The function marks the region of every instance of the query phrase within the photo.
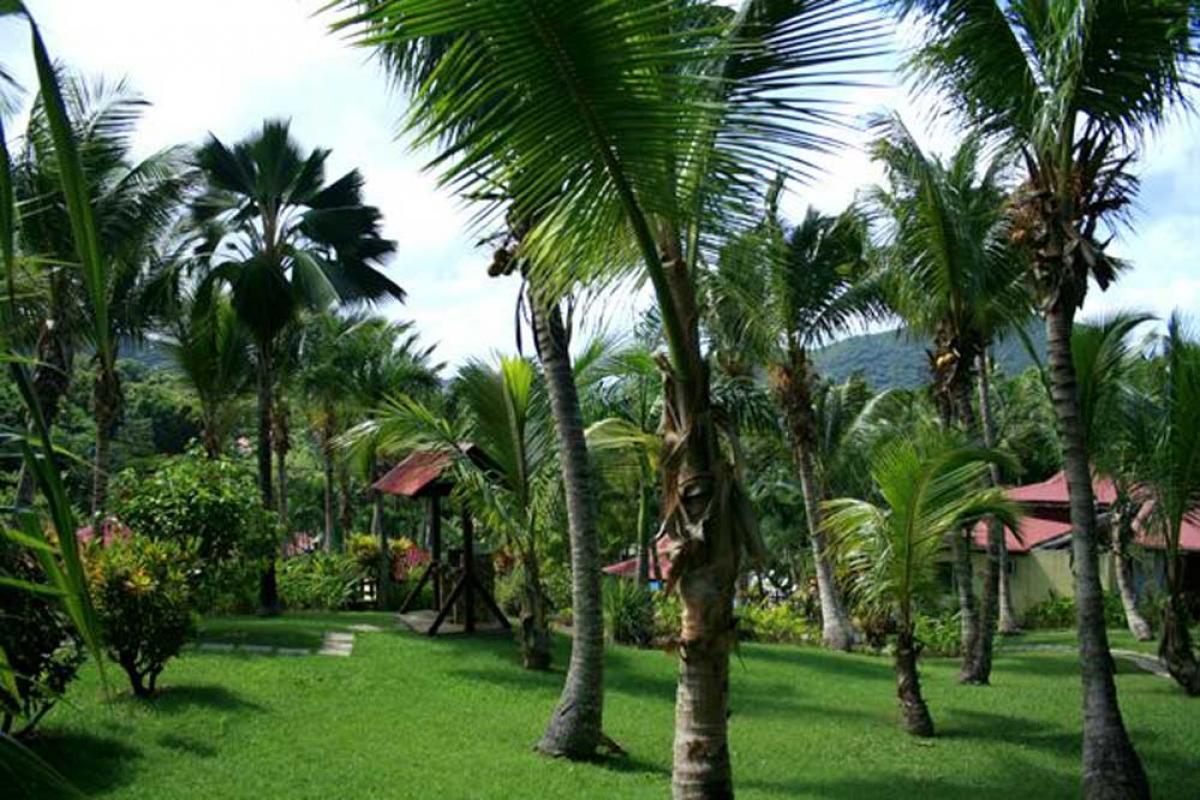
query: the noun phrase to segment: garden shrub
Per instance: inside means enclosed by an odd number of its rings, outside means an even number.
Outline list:
[[[77,631],[63,612],[58,598],[0,585],[0,646],[7,658],[14,677],[11,685],[0,680],[0,731],[17,735],[29,734],[55,704],[67,686],[75,677],[84,657],[84,650]],[[0,574],[30,582],[45,583],[42,570],[28,552],[0,540]]]
[[[952,657],[961,655],[961,627],[959,612],[944,612],[937,615],[918,614],[916,618],[915,637],[922,646],[922,655]]]
[[[819,642],[821,638],[821,629],[810,621],[803,609],[785,602],[772,604],[766,603],[750,603],[738,609],[738,630],[741,637],[756,641],[782,643],[802,643]]]
[[[360,585],[367,573],[359,560],[352,554],[326,553],[319,551],[282,560],[278,566],[277,579],[280,598],[289,609],[336,610],[349,608],[358,600]]]
[[[519,616],[520,612],[523,592],[523,570],[519,564],[510,566],[507,570],[496,574],[494,585],[494,598],[501,609],[508,616]]]
[[[622,578],[610,578],[605,580],[603,587],[603,609],[606,633],[614,642],[639,646],[648,646],[654,638],[654,609],[652,596],[649,590],[633,580]]]
[[[367,533],[351,534],[346,540],[345,549],[347,554],[352,557],[361,569],[368,574],[376,574],[379,568],[381,555],[381,550],[378,539],[375,535]]]
[[[1052,594],[1050,598],[1029,608],[1025,613],[1023,623],[1026,628],[1074,628],[1077,623],[1075,597],[1060,597]],[[1104,593],[1104,614],[1106,627],[1119,628],[1127,626],[1123,606],[1117,593]]]
[[[1025,613],[1024,623],[1025,627],[1037,628],[1056,627],[1075,627],[1075,598],[1053,596],[1027,609]],[[1104,624],[1109,627],[1122,627],[1127,626],[1120,595],[1113,593],[1104,593]]]
[[[655,642],[666,644],[677,641],[680,635],[682,620],[682,603],[676,594],[663,591],[653,593],[653,626]]]
[[[194,548],[197,563],[193,578],[197,606],[203,610],[243,610],[256,606],[258,577],[262,559],[273,556],[280,537],[274,514],[262,509],[254,475],[243,465],[227,459],[211,459],[198,449],[162,461],[152,473],[141,476],[127,469],[114,484],[113,513],[137,534]]]
[[[194,545],[134,535],[127,538],[115,538],[107,544],[93,543],[86,550],[89,581],[104,643],[110,655],[128,674],[133,692],[141,698],[153,695],[158,677],[168,661],[179,653],[184,643],[194,634],[193,593],[189,573],[195,562]]]

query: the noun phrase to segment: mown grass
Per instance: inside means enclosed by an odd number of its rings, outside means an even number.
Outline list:
[[[996,640],[999,647],[1010,645],[1037,645],[1050,644],[1077,647],[1078,641],[1075,629],[1053,629],[1051,630],[1028,630],[1012,636],[1004,636]],[[1111,648],[1145,653],[1151,655],[1157,655],[1160,642],[1158,638],[1145,642],[1138,641],[1126,628],[1108,630],[1109,644]],[[1200,625],[1192,629],[1193,640],[1200,643]]]
[[[106,704],[90,668],[48,720],[37,750],[91,796],[153,800],[205,797],[236,798],[662,798],[669,794],[675,663],[668,653],[617,648],[608,653],[606,728],[629,752],[628,757],[581,765],[547,759],[531,752],[557,697],[563,674],[523,672],[509,638],[428,638],[392,630],[357,635],[353,657],[279,657],[193,652],[174,662],[162,676],[163,694],[150,704],[123,695]],[[937,739],[919,743],[898,730],[891,667],[886,658],[780,646],[743,645],[733,665],[731,734],[733,763],[740,798],[990,798],[1078,796],[1080,712],[1077,668],[1073,655],[1035,652],[1001,653],[992,687],[959,686],[954,661],[928,660],[922,667],[925,688],[938,729]],[[1123,711],[1160,799],[1200,797],[1200,777],[1195,770],[1200,714],[1171,682],[1123,667],[1118,678]],[[205,631],[241,632],[252,642],[253,631],[306,630],[314,634],[362,621],[391,627],[387,615],[293,615],[274,621],[242,619],[208,621]],[[568,641],[558,639],[557,664],[565,664]]]

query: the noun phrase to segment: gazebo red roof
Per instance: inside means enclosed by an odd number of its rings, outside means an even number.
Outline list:
[[[446,452],[432,451],[418,451],[412,453],[389,471],[371,487],[384,493],[409,497],[417,497],[437,483],[451,463],[451,454]]]

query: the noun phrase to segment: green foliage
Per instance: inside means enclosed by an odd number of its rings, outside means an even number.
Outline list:
[[[603,610],[606,633],[615,643],[641,646],[648,646],[654,638],[654,605],[650,591],[633,580],[613,577],[605,580],[603,587]]]
[[[357,556],[350,554],[315,552],[282,560],[279,564],[277,577],[279,594],[285,606],[290,609],[308,609],[329,610],[350,608],[357,600],[361,583],[365,577],[374,576],[376,572],[366,570]],[[376,546],[375,554],[377,561],[378,550]]]
[[[656,592],[653,596],[655,641],[669,642],[678,640],[682,624],[682,603],[676,593]]]
[[[803,610],[784,601],[783,603],[750,603],[738,608],[738,630],[741,637],[755,641],[779,643],[820,643],[822,633],[820,625],[809,619]]]
[[[89,547],[87,557],[90,584],[101,626],[104,643],[110,655],[128,674],[133,692],[140,697],[153,696],[158,677],[168,661],[179,653],[183,645],[194,633],[192,572],[196,555],[195,544],[166,539],[156,539],[135,534],[127,538],[117,537],[106,545],[96,542]]]
[[[348,537],[345,544],[346,553],[354,560],[360,570],[373,575],[378,571],[381,561],[381,551],[378,536],[367,533],[353,534]]]
[[[1064,628],[1074,628],[1077,623],[1077,611],[1074,597],[1069,596],[1063,597],[1055,595],[1027,609],[1023,618],[1023,626],[1033,629]],[[1105,593],[1103,597],[1105,626],[1109,628],[1123,628],[1127,625],[1122,603],[1117,593]]]
[[[934,656],[957,657],[961,652],[961,631],[959,614],[955,612],[946,612],[938,615],[918,614],[915,619],[915,638],[920,643],[923,655]]]
[[[75,676],[84,656],[81,640],[59,602],[52,596],[9,586],[0,586],[0,653],[6,656],[12,682],[0,681],[0,732],[22,734],[30,732],[59,699],[62,693]],[[31,555],[6,542],[0,541],[0,575],[39,584],[45,584],[45,575]]]
[[[199,606],[204,609],[237,603],[237,599],[247,593],[255,577],[254,564],[273,553],[279,537],[274,515],[264,511],[259,502],[253,476],[244,465],[227,459],[210,459],[196,449],[183,455],[163,460],[153,472],[141,476],[129,470],[120,475],[114,486],[112,509],[117,517],[139,535],[194,548],[198,566],[193,578]]]

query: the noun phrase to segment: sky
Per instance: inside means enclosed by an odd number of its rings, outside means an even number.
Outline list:
[[[476,246],[467,211],[421,169],[429,154],[414,152],[398,134],[405,105],[366,50],[353,48],[326,29],[330,18],[315,14],[327,0],[27,0],[54,57],[85,75],[125,80],[151,103],[137,134],[138,156],[181,142],[198,142],[211,132],[228,143],[248,135],[267,118],[291,118],[293,134],[303,146],[332,148],[328,166],[331,178],[358,167],[366,178],[366,200],[383,210],[386,235],[399,243],[388,272],[408,292],[408,303],[383,309],[390,316],[415,322],[424,342],[437,344],[440,358],[452,364],[514,347],[515,279],[487,279],[488,252]],[[1090,291],[1084,318],[1119,309],[1144,309],[1163,316],[1178,308],[1193,314],[1200,309],[1200,259],[1195,250],[1200,221],[1200,119],[1175,119],[1149,141],[1137,169],[1143,182],[1133,231],[1122,232],[1111,248],[1136,267],[1107,292]],[[852,201],[855,190],[883,177],[861,149],[866,135],[848,135],[848,148],[819,162],[825,173],[805,187],[796,187],[784,204],[784,212],[796,220],[808,204],[833,214]],[[923,142],[935,151],[952,145],[953,132],[928,115],[929,103],[915,101],[881,75],[877,87],[848,90],[844,97],[852,114],[898,110]],[[0,21],[0,60],[28,90],[35,85],[26,30],[16,21]],[[626,327],[648,296],[643,292],[605,302],[603,314],[609,327]]]

